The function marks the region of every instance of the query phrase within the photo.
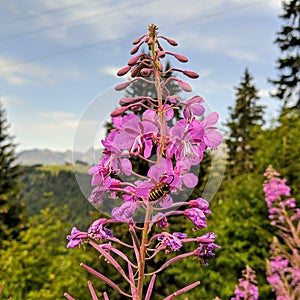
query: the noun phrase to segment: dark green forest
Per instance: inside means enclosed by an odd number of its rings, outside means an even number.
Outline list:
[[[279,20],[283,25],[275,41],[281,52],[277,62],[278,78],[268,80],[277,89],[273,95],[278,101],[278,116],[266,124],[264,106],[260,104],[259,90],[251,73],[251,66],[246,68],[243,74],[237,74],[237,85],[232,89],[236,92],[234,106],[228,108],[228,118],[224,124],[225,132],[224,148],[226,159],[226,174],[218,173],[218,166],[214,167],[213,177],[222,177],[222,183],[210,204],[211,214],[208,219],[208,227],[203,233],[213,231],[218,235],[216,242],[221,248],[216,251],[216,257],[209,261],[208,266],[201,267],[198,261],[190,258],[175,263],[158,276],[155,283],[153,300],[158,300],[191,283],[200,280],[201,284],[186,295],[175,299],[197,299],[211,300],[218,297],[224,300],[232,297],[242,271],[248,265],[256,271],[260,300],[276,299],[266,279],[266,261],[270,256],[270,245],[276,232],[270,224],[264,193],[262,188],[264,180],[263,173],[270,164],[286,179],[299,208],[300,192],[300,141],[299,136],[300,128],[299,71],[300,67],[299,48],[299,1],[294,0],[283,5],[283,13]],[[15,143],[10,135],[4,107],[0,104],[0,258],[0,298],[17,300],[56,299],[64,299],[63,292],[68,292],[77,299],[91,299],[87,284],[90,279],[101,300],[103,291],[108,290],[112,299],[124,299],[109,287],[89,275],[79,264],[82,262],[93,267],[123,287],[122,279],[112,266],[107,263],[95,250],[88,246],[74,249],[66,249],[67,241],[66,237],[74,226],[83,231],[97,218],[104,217],[87,200],[80,190],[72,166],[21,166],[16,163]],[[201,183],[192,193],[193,198],[200,197],[205,187],[211,167],[211,154],[208,153],[201,166],[199,177]],[[193,223],[171,217],[169,221],[173,231],[192,232]],[[125,241],[128,236],[128,231],[125,225],[109,225],[115,236]],[[88,186],[91,179],[86,173],[88,166],[82,166],[82,172],[77,174]],[[151,269],[157,266],[147,266]]]

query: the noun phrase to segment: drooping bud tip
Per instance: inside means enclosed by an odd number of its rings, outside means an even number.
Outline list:
[[[131,66],[126,66],[122,68],[117,72],[118,77],[119,76],[122,76],[126,74],[127,72],[128,74],[128,72],[131,68]]]
[[[199,73],[198,75],[197,73],[192,71],[185,70],[184,69],[183,74],[189,77],[190,78],[195,79],[199,77]]]
[[[114,89],[117,91],[120,91],[127,88],[130,84],[131,83],[130,81],[126,81],[126,82],[121,83],[117,85],[116,85]]]

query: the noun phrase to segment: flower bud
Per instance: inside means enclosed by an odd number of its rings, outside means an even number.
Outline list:
[[[199,77],[199,76],[196,72],[184,70],[183,73],[185,75],[189,77],[190,78],[195,79]]]
[[[182,63],[188,62],[188,58],[185,56],[178,54],[174,54],[174,57],[181,62],[184,62]]]
[[[145,77],[147,77],[151,74],[152,70],[153,69],[147,68],[142,68],[141,71],[141,75]]]
[[[147,44],[150,45],[152,44],[153,40],[150,36],[148,40],[147,39]]]
[[[147,44],[150,37],[149,34],[147,34],[144,40],[145,44],[146,42]]]
[[[134,45],[138,44],[146,35],[145,34],[135,39],[132,43]]]
[[[177,46],[178,44],[175,40],[168,38],[166,38],[167,42],[173,46]]]
[[[146,54],[142,53],[140,54],[139,54],[133,57],[128,61],[128,65],[131,66],[135,65],[137,63],[141,56],[145,55]]]
[[[119,76],[122,76],[126,74],[127,72],[128,74],[128,72],[131,68],[131,66],[127,66],[122,68],[117,72],[118,77]]]
[[[114,89],[117,91],[120,91],[127,88],[130,84],[131,83],[130,81],[126,81],[126,82],[121,83],[117,85],[116,85]]]
[[[132,49],[130,52],[130,54],[134,54],[138,51],[141,44],[139,44],[133,48]]]
[[[128,106],[123,107],[115,109],[112,113],[111,111],[110,115],[112,117],[116,117],[122,115],[128,108]]]
[[[133,78],[139,75],[139,73],[140,65],[136,66],[131,72],[131,77]]]
[[[165,51],[157,51],[157,57],[160,58],[164,58],[165,56]]]
[[[133,103],[136,102],[137,98],[135,97],[124,97],[120,99],[119,104],[122,106],[128,105]]]
[[[192,91],[192,87],[187,83],[181,80],[178,80],[178,82],[179,84],[182,89],[183,90],[187,92],[191,92]]]

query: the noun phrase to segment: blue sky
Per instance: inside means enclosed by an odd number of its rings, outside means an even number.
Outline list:
[[[117,69],[125,65],[130,57],[131,42],[138,36],[145,33],[149,24],[154,23],[159,26],[159,33],[179,41],[179,48],[168,49],[189,57],[189,62],[181,67],[198,72],[201,76],[196,80],[189,81],[196,93],[204,97],[211,109],[220,113],[222,123],[226,120],[228,111],[227,107],[234,104],[234,86],[238,85],[246,67],[254,78],[254,83],[260,91],[261,103],[267,105],[266,117],[270,119],[279,108],[276,100],[270,98],[269,93],[274,87],[267,82],[267,78],[276,78],[276,60],[279,54],[277,47],[273,42],[281,25],[280,18],[281,6],[279,0],[210,0],[189,0],[185,1],[173,0],[131,0],[127,1],[109,0],[22,0],[0,1],[0,93],[15,140],[19,144],[17,150],[36,148],[59,150],[73,149],[74,141],[76,150],[84,151],[95,145],[101,136],[101,123],[106,120],[109,112],[115,108],[121,95],[112,91],[114,85],[124,80],[115,75]]]

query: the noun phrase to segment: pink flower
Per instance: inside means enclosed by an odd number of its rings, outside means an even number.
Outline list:
[[[185,120],[180,120],[170,129],[170,133],[169,144],[166,150],[166,154],[167,158],[172,158],[173,154],[176,160],[186,160],[192,165],[196,165],[200,163],[203,157],[203,153],[205,149],[203,141],[204,129],[201,122],[197,120],[193,120],[190,124]]]
[[[202,104],[205,101],[199,96],[194,96],[194,97],[188,100],[184,103],[183,102],[184,106],[183,115],[186,120],[190,122],[194,117],[195,116],[201,116],[204,114],[205,110],[205,109]]]
[[[176,232],[172,234],[166,233],[168,232],[164,232],[156,239],[161,242],[159,243],[163,245],[164,245],[166,249],[166,253],[169,253],[177,251],[183,246],[181,239],[183,239],[187,237],[187,235],[179,232]]]
[[[80,232],[76,227],[73,227],[71,231],[71,235],[68,235],[67,238],[69,241],[68,245],[67,243],[67,248],[74,248],[81,244],[84,240],[88,238],[88,233],[84,232]]]
[[[206,217],[204,213],[201,209],[197,208],[189,208],[191,209],[186,209],[184,212],[184,214],[190,221],[194,223],[195,227],[194,229],[197,230],[208,227],[207,226],[206,219]]]
[[[116,221],[128,223],[133,222],[133,221],[132,217],[137,208],[137,204],[134,202],[125,202],[119,207],[115,207],[112,211],[112,215],[113,217]]]
[[[89,237],[94,239],[97,240],[111,238],[113,237],[113,234],[111,230],[103,226],[106,224],[107,220],[108,219],[102,218],[93,222],[88,229]]]
[[[146,158],[150,157],[152,149],[152,138],[154,134],[158,131],[157,127],[151,123],[146,121],[141,121],[138,116],[131,117],[131,119],[124,123],[122,127],[115,137],[114,140],[114,144],[118,145],[122,149],[129,149],[129,153],[135,155],[142,155]]]

